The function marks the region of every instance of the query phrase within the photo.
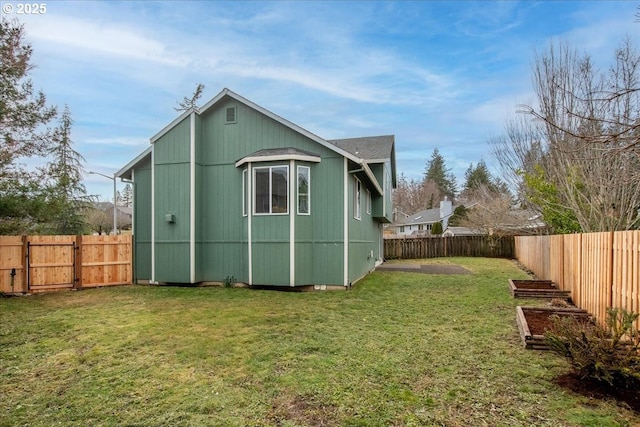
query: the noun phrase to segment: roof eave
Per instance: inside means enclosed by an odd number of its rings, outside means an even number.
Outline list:
[[[125,166],[115,173],[115,177],[123,179],[131,179],[131,172],[136,165],[147,157],[152,152],[153,146],[150,146],[135,158],[125,165]]]

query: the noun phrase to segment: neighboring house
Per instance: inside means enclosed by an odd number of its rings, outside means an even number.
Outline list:
[[[321,138],[225,88],[203,107],[186,111],[151,138],[151,146],[119,171],[116,176],[134,183],[134,212],[135,276],[138,281],[191,283],[224,281],[228,277],[249,285],[286,286],[347,287],[375,268],[383,259],[383,225],[392,221],[391,193],[396,184],[394,136],[386,136],[346,139],[331,141]]]
[[[470,228],[464,227],[457,227],[449,226],[442,234],[443,237],[466,236],[473,236],[486,235],[486,233],[479,230],[475,230]]]
[[[445,200],[440,201],[440,207],[436,208],[423,210],[412,215],[400,214],[396,215],[396,220],[390,227],[395,237],[416,236],[427,236],[431,235],[431,230],[434,224],[438,222],[442,222],[443,229],[447,228],[449,218],[453,215],[453,209],[452,202],[445,197]]]

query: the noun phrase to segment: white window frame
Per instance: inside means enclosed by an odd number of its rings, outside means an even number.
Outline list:
[[[368,188],[367,190],[366,188],[366,213],[369,215],[371,215],[371,206],[372,204],[371,193]]]
[[[358,220],[361,220],[361,190],[362,188],[360,180],[356,177],[354,177],[354,218]]]
[[[252,168],[253,172],[253,187],[252,191],[253,203],[253,216],[276,215],[289,215],[290,204],[289,165],[273,165],[271,166],[261,166]],[[287,208],[286,212],[273,212],[273,184],[272,180],[273,174],[272,169],[286,168],[286,176],[287,182],[286,186],[287,192],[286,196],[287,200]],[[270,202],[269,207],[269,212],[256,212],[257,205],[256,194],[257,189],[256,176],[256,172],[265,169],[269,171],[269,182],[268,186],[269,190],[269,198]]]
[[[247,204],[248,198],[248,187],[247,189],[248,181],[248,169],[246,168],[242,170],[242,216],[247,218],[248,214],[248,202]]]
[[[297,182],[297,215],[310,215],[311,211],[311,199],[310,195],[311,191],[311,183],[310,170],[311,170],[309,166],[297,166],[297,172],[296,176]],[[300,193],[300,171],[306,168],[307,186],[307,191],[306,195],[307,201],[307,212],[300,212],[300,196],[306,193]]]

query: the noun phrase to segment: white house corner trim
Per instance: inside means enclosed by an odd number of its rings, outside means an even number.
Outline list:
[[[348,160],[345,156],[343,159],[344,169],[343,177],[344,181],[343,186],[343,203],[344,207],[343,228],[344,233],[343,240],[344,238],[343,249],[343,285],[348,288],[349,282],[349,231],[348,227],[349,223],[349,181]]]
[[[289,272],[289,283],[291,287],[295,286],[295,217],[297,210],[297,194],[296,190],[297,184],[297,174],[295,171],[295,164],[294,160],[290,160],[289,167],[291,171],[290,176],[291,177],[289,189],[290,195],[289,199],[291,206],[289,207],[290,217],[289,244],[290,242]],[[294,203],[296,204],[295,209],[294,208]]]
[[[247,165],[247,193],[246,197],[247,207],[247,243],[248,257],[247,261],[248,265],[248,281],[249,287],[253,285],[252,251],[252,221],[253,203],[252,186],[253,182],[252,175],[252,164],[250,161]]]
[[[196,149],[195,116],[195,112],[192,112],[190,116],[190,228],[189,244],[190,262],[190,283],[196,283],[196,244],[195,240],[196,236],[196,187],[195,189],[196,180],[195,159]]]
[[[155,247],[156,243],[155,210],[155,168],[154,149],[152,145],[151,156],[151,283],[156,283],[156,260]]]

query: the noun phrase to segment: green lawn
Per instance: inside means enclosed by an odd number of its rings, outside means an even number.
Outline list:
[[[0,425],[65,426],[123,425],[136,426],[483,426],[608,426],[640,424],[640,416],[611,401],[594,401],[555,387],[553,377],[568,370],[568,363],[552,353],[522,349],[515,321],[515,305],[535,302],[511,299],[506,279],[527,276],[508,260],[452,258],[416,262],[456,263],[474,272],[469,275],[429,275],[399,272],[375,272],[346,292],[295,293],[241,289],[133,286],[0,299]]]

